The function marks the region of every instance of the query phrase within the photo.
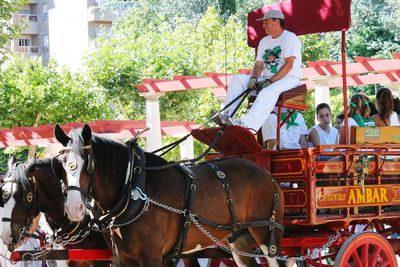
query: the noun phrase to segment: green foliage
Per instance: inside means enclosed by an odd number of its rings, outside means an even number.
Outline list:
[[[20,58],[14,58],[0,73],[0,128],[8,128],[22,126],[37,126],[43,124],[65,123],[78,121],[85,122],[89,122],[98,119],[105,119],[110,118],[110,112],[109,107],[105,104],[104,90],[92,87],[80,74],[73,74],[67,69],[63,67],[60,71],[55,61],[50,61],[48,66],[42,66],[41,59],[31,60]],[[5,154],[15,153],[9,149],[0,151],[0,172],[5,170],[7,157]],[[18,159],[23,161],[27,158],[23,157]],[[17,152],[21,152],[18,148]],[[22,153],[25,155],[26,151]]]
[[[196,25],[183,21],[178,25],[174,25],[168,20],[150,8],[145,7],[141,9],[131,9],[125,18],[115,25],[113,35],[100,41],[100,49],[88,59],[89,77],[100,87],[107,88],[107,100],[129,119],[144,119],[144,102],[135,89],[134,84],[140,83],[143,77],[169,79],[176,75],[201,75],[205,72],[228,72],[235,71],[239,68],[250,67],[252,63],[253,52],[246,44],[246,32],[232,15],[225,24],[219,16],[216,8],[210,7]],[[212,107],[218,107],[218,103],[207,90],[198,91],[167,93],[160,99],[161,109],[161,119],[167,119],[204,121],[205,115],[197,110],[203,110],[208,113]],[[117,100],[124,105],[118,105]],[[128,105],[133,101],[134,105]]]
[[[107,118],[108,109],[104,102],[102,89],[91,88],[89,83],[81,76],[77,74],[73,75],[68,69],[57,70],[58,66],[54,61],[50,61],[48,66],[43,66],[40,60],[28,60],[15,57],[1,73],[0,92],[0,127],[4,128],[20,126],[31,126],[43,124],[72,122],[77,121],[91,121],[95,119]]]
[[[330,58],[329,50],[334,43],[334,39],[330,35],[324,34],[311,34],[307,35],[303,35],[299,37],[302,43],[302,58],[303,62],[319,60],[329,60]]]
[[[388,0],[356,0],[351,2],[352,14],[352,24],[347,34],[346,40],[347,46],[347,54],[351,60],[354,56],[377,57],[391,58],[391,53],[395,51],[400,51],[400,43],[399,20],[399,5],[398,1]],[[335,33],[334,35],[337,39],[336,44],[331,51],[332,57],[337,60],[341,60],[340,55],[340,33]]]
[[[5,173],[7,172],[7,162],[9,158],[10,155],[14,155],[16,157],[17,161],[25,162],[28,158],[28,150],[25,146],[25,148],[18,147],[20,148],[9,148],[3,149],[5,148],[0,149],[0,173],[4,174]]]
[[[307,96],[306,103],[308,107],[308,109],[303,112],[303,116],[305,120],[307,128],[311,128],[312,127],[316,124],[315,117],[315,103],[314,99],[315,95],[314,92],[311,92],[307,94]]]
[[[15,12],[19,10],[20,6],[27,3],[27,0],[0,0],[0,65],[5,61],[7,53],[7,49],[6,47],[10,40],[17,36],[21,29],[21,27],[13,23],[12,17]]]

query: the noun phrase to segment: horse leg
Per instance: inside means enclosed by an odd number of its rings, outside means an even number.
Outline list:
[[[234,252],[235,250],[239,252],[242,252],[251,253],[253,249],[256,245],[255,241],[252,237],[248,231],[246,231],[236,239],[233,243],[229,243],[230,247],[231,247],[232,251],[233,258],[236,264],[240,267],[249,267],[258,266],[257,262],[256,262],[255,258],[238,255],[238,254]]]

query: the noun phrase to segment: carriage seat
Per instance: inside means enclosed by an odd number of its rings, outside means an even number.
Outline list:
[[[306,101],[307,85],[303,84],[284,92],[280,94],[279,98],[276,104],[277,108],[287,108],[300,111],[303,111],[307,109]],[[248,97],[249,104],[248,108],[250,108],[252,103],[256,100],[256,95],[252,95]]]

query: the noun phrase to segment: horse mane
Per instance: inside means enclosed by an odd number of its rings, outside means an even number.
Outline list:
[[[114,179],[125,179],[127,165],[130,159],[130,152],[128,146],[124,144],[106,137],[98,136],[100,135],[92,134],[92,150],[94,155],[95,169],[99,169],[102,174],[113,178]]]
[[[27,177],[28,172],[25,164],[24,164],[20,162],[16,162],[12,169],[8,170],[6,177],[10,177],[11,176],[15,179],[16,183],[21,185],[23,190],[24,191],[25,191],[29,190],[30,186],[30,185],[29,181]]]
[[[128,162],[130,159],[130,152],[127,145],[107,137],[104,137],[97,134],[92,134],[92,149],[94,156],[95,164],[95,168],[100,169],[103,174],[118,179],[117,177],[125,178],[126,170]],[[71,150],[79,151],[85,144],[82,135],[82,129],[74,129],[69,133],[69,137],[75,142],[71,142]],[[168,163],[165,159],[155,154],[149,153],[145,153],[146,159],[146,166],[160,166]]]
[[[42,165],[47,167],[51,167],[51,158],[40,158],[42,159],[37,159],[30,161],[26,164],[26,169],[28,172],[32,170],[34,168],[38,166],[42,166]]]

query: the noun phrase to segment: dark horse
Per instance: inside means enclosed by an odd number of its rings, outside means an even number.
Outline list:
[[[122,266],[167,266],[173,264],[169,256],[184,235],[183,225],[189,225],[183,248],[183,252],[192,251],[197,248],[215,245],[215,241],[228,239],[235,262],[241,266],[257,266],[256,259],[243,256],[239,252],[252,252],[256,245],[267,255],[273,231],[276,246],[279,250],[283,229],[278,230],[270,224],[273,219],[280,225],[283,221],[283,194],[269,173],[250,161],[238,158],[232,158],[198,164],[190,167],[161,167],[168,163],[159,156],[149,153],[141,154],[141,148],[134,148],[94,134],[87,124],[81,129],[76,129],[67,134],[57,125],[54,131],[56,139],[65,147],[60,153],[60,160],[67,174],[68,191],[66,205],[66,210],[71,221],[80,221],[83,217],[85,195],[90,194],[99,204],[107,217],[109,213],[116,214],[117,220],[119,215],[125,211],[115,212],[115,207],[125,207],[120,203],[126,191],[129,170],[134,162],[135,184],[145,172],[145,194],[141,193],[137,186],[128,191],[128,198],[136,200],[142,198],[148,204],[138,211],[136,217],[128,223],[118,225],[108,221],[107,226],[113,229],[110,233]],[[270,266],[277,265],[277,260],[267,257]],[[243,227],[246,222],[259,222]],[[145,159],[146,167],[139,165]],[[203,227],[201,232],[199,226],[194,223],[200,223]],[[226,228],[227,225],[237,227]],[[181,169],[186,169],[187,175]],[[205,236],[205,230],[210,233]],[[210,240],[214,236],[214,241]]]
[[[32,220],[38,216],[40,211],[44,213],[49,224],[53,231],[58,230],[58,236],[68,235],[70,237],[77,235],[85,223],[90,219],[86,215],[84,221],[79,224],[75,222],[70,222],[64,212],[64,204],[65,198],[62,191],[61,182],[58,177],[62,177],[64,171],[61,169],[57,176],[53,171],[51,163],[51,159],[36,160],[25,165],[15,161],[15,157],[10,157],[8,164],[8,171],[2,187],[2,200],[4,208],[10,210],[8,219],[3,218],[2,233],[3,240],[11,251],[15,245],[21,242],[23,237],[20,233],[21,229],[32,224]],[[96,232],[91,232],[84,238],[77,238],[76,243],[64,245],[66,249],[72,248],[87,249],[107,249],[108,247],[102,235]],[[80,262],[70,261],[67,266],[110,266],[109,262],[82,261]],[[5,224],[10,224],[10,230],[6,231]]]

